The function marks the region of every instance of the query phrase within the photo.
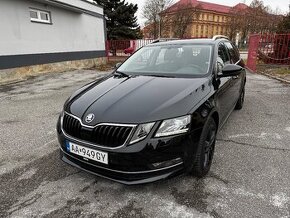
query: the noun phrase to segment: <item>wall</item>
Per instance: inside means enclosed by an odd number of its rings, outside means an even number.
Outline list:
[[[105,44],[104,21],[102,17],[103,10],[101,8],[85,2],[78,0],[80,4],[87,4],[88,8],[86,10],[93,7],[95,13],[101,13],[99,17],[94,16],[84,13],[79,13],[34,1],[26,0],[1,0],[0,5],[0,56],[0,69],[4,69],[10,66],[9,60],[17,61],[21,63],[12,67],[16,67],[33,64],[43,64],[47,60],[48,63],[61,61],[100,57],[105,55]],[[29,7],[45,10],[51,12],[52,24],[34,23],[30,21]],[[73,1],[69,1],[71,5]]]

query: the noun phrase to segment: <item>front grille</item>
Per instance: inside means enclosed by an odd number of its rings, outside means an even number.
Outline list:
[[[79,120],[67,114],[64,114],[63,121],[63,125],[62,127],[65,133],[75,138],[92,143],[98,145],[112,148],[120,146],[124,144],[128,138],[133,128],[134,127],[128,126],[124,126],[106,125],[100,124],[93,128],[90,128],[82,126]]]

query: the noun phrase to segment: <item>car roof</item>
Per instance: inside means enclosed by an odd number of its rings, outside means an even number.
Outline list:
[[[222,41],[228,41],[228,40],[223,38],[221,39],[211,39],[203,38],[201,39],[186,39],[165,41],[152,43],[147,45],[148,46],[168,45],[179,45],[184,44],[182,45],[191,44],[197,44],[214,45]]]

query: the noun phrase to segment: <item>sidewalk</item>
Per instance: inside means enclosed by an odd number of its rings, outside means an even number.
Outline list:
[[[49,74],[56,73],[68,72],[68,71],[92,69],[100,71],[108,71],[110,66],[106,64],[106,58],[100,59],[101,58],[97,59],[89,59],[81,60],[69,61],[54,63],[38,65],[29,66],[17,68],[0,70],[0,85],[6,84],[13,83],[25,80],[32,77]]]

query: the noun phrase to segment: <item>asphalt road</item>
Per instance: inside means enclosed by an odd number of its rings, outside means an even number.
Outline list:
[[[146,217],[275,217],[290,217],[290,86],[259,75],[248,74],[248,79],[245,104],[243,110],[233,112],[226,124],[218,135],[218,140],[212,169],[207,177],[199,180],[189,176],[181,176],[168,180],[146,185],[132,186],[126,186],[100,178],[78,170],[61,162],[58,155],[58,145],[55,132],[56,120],[64,102],[69,95],[80,86],[102,75],[93,71],[76,71],[66,73],[40,76],[16,84],[0,87],[0,217]]]

